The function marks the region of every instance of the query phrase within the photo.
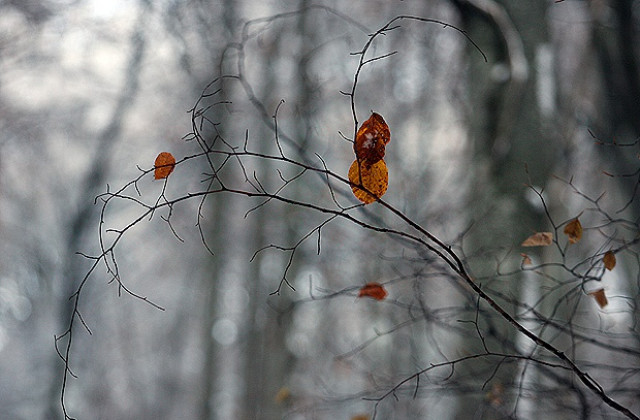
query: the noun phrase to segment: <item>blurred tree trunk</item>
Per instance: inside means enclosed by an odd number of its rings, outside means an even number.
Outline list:
[[[85,261],[75,253],[81,249],[81,243],[87,233],[95,228],[97,211],[92,199],[102,192],[109,170],[111,152],[119,139],[123,128],[124,120],[138,93],[141,68],[146,49],[146,27],[143,23],[151,7],[149,2],[141,0],[138,15],[138,22],[135,26],[130,41],[132,48],[125,71],[124,83],[120,96],[114,106],[112,115],[109,122],[97,140],[92,165],[85,177],[78,196],[80,203],[74,208],[78,209],[64,222],[69,228],[65,243],[60,279],[61,285],[57,291],[60,301],[55,318],[59,323],[58,331],[65,331],[69,326],[73,314],[73,302],[68,299],[75,293],[86,270]],[[60,379],[64,368],[57,354],[53,353],[53,379],[49,388],[49,409],[48,418],[54,419],[61,418],[60,393]],[[83,327],[80,323],[76,322],[72,332],[82,333]],[[58,343],[62,353],[67,340]]]
[[[202,208],[202,228],[207,250],[212,252],[198,286],[199,294],[195,301],[197,306],[184,308],[188,315],[193,315],[195,310],[200,312],[194,324],[199,328],[195,343],[200,349],[202,364],[199,375],[195,380],[196,394],[193,398],[196,418],[206,420],[227,418],[220,403],[222,399],[230,400],[228,391],[236,387],[236,383],[225,383],[237,367],[234,361],[237,357],[234,351],[236,344],[224,344],[214,338],[214,327],[218,321],[230,321],[225,304],[230,268],[237,261],[238,241],[229,239],[241,236],[234,221],[237,197],[230,196],[208,197]],[[222,61],[222,46],[232,42],[238,34],[238,2],[234,0],[224,0],[219,2],[197,2],[185,7],[184,3],[177,1],[169,5],[164,18],[166,28],[177,44],[180,52],[179,62],[189,81],[193,98],[197,98],[206,84],[216,75],[221,64],[224,68],[229,64]],[[212,105],[210,119],[219,122],[220,134],[205,124],[200,129],[205,141],[210,144],[218,134],[225,135],[224,127],[233,126],[233,120],[227,111]],[[206,97],[201,106],[206,107],[219,99]],[[231,87],[224,85],[225,95],[231,97],[234,91]],[[210,173],[211,169],[204,164],[202,173]],[[225,408],[232,405],[232,401],[225,401]],[[221,163],[213,157],[214,164]]]
[[[198,419],[209,420],[223,419],[214,406],[216,393],[216,386],[220,378],[220,368],[223,358],[221,346],[217,344],[213,336],[213,331],[216,320],[221,318],[222,312],[220,308],[222,279],[228,267],[224,262],[229,260],[232,250],[225,246],[225,242],[233,235],[232,225],[229,221],[224,209],[230,203],[214,198],[207,207],[208,219],[213,220],[213,227],[207,231],[207,243],[215,252],[210,261],[211,275],[202,277],[200,286],[203,292],[203,298],[201,302],[201,337],[199,342],[202,347],[203,361],[198,389],[199,393],[197,400]]]
[[[472,220],[474,210],[490,208],[489,220],[482,220],[492,227],[491,232],[478,232],[469,240],[470,250],[516,246],[534,231],[549,227],[543,213],[526,201],[524,184],[528,182],[525,164],[534,185],[544,186],[554,168],[558,152],[557,139],[544,129],[548,122],[537,105],[536,89],[539,76],[533,64],[540,49],[549,43],[546,25],[546,3],[523,0],[506,1],[490,0],[451,0],[459,9],[466,31],[488,56],[488,64],[474,51],[469,53],[468,88],[468,120],[475,174],[475,195],[470,201],[478,205],[470,208]],[[494,407],[483,401],[483,397],[461,396],[466,402],[458,405],[456,418],[471,418],[485,410],[483,416],[490,418],[512,408],[512,400],[505,401],[502,407]],[[488,386],[493,384],[517,386],[519,379],[518,364],[500,367]],[[516,333],[501,321],[497,324],[505,343],[517,343]],[[524,291],[516,285],[506,291],[525,303],[529,300]],[[490,265],[473,267],[478,273],[495,271],[495,262],[491,261]]]
[[[240,404],[240,418],[248,420],[263,418],[278,418],[275,414],[275,396],[284,371],[271,369],[276,360],[286,353],[285,341],[276,338],[281,336],[280,327],[270,325],[266,304],[270,291],[275,290],[283,266],[279,263],[287,256],[276,250],[268,249],[257,254],[249,266],[245,278],[245,287],[248,292],[249,300],[244,318],[243,335],[243,384],[244,390]],[[280,94],[281,85],[281,75],[277,73],[278,63],[283,53],[281,47],[283,36],[293,36],[285,29],[262,39],[263,51],[252,50],[251,64],[263,69],[260,79],[251,81],[259,98],[265,105],[267,112],[275,112],[273,105],[277,103],[274,97]],[[282,230],[273,228],[280,225],[272,220],[285,220],[279,206],[264,205],[250,214],[245,220],[246,249],[249,255],[258,249],[269,244],[281,243],[287,246]],[[278,181],[277,174],[271,161],[264,159],[257,161],[253,169],[262,186],[268,191],[275,191]],[[268,155],[273,154],[276,150],[274,134],[267,126],[261,125],[258,132],[250,133],[257,153]],[[251,77],[247,73],[243,77]]]
[[[619,191],[606,191],[608,202],[615,202],[616,217],[636,222],[640,219],[640,179],[637,144],[640,140],[640,18],[637,2],[627,0],[591,1],[589,5],[591,28],[591,48],[587,51],[594,56],[595,67],[589,72],[602,88],[591,92],[585,102],[590,100],[590,112],[586,114],[585,129],[591,129],[599,140],[615,147],[595,147],[604,170],[613,175]],[[640,303],[640,286],[638,282],[638,259],[636,255],[619,258],[616,286],[629,300],[630,306],[634,308],[630,323],[635,325],[637,321],[637,308]],[[623,229],[616,231],[614,243],[633,242],[637,237],[638,231]],[[603,354],[595,351],[596,356],[605,359],[614,367],[628,363],[625,356],[616,354]],[[640,349],[640,343],[637,338],[637,328],[630,327],[636,334],[628,342],[629,348]],[[620,402],[632,404],[635,398],[622,397]],[[624,144],[635,146],[631,147],[619,146]]]
[[[593,1],[589,2],[592,23],[591,37],[597,60],[596,72],[603,87],[597,100],[595,112],[589,114],[586,123],[602,141],[610,143],[615,141],[619,144],[632,143],[640,138],[640,49],[638,40],[640,39],[640,19],[634,2],[627,0]],[[635,173],[638,167],[637,155],[624,146],[614,148],[600,148],[604,160],[615,160],[616,175]],[[625,176],[618,179],[623,191],[634,191],[639,181],[637,176]],[[630,207],[634,214],[640,214],[640,200],[634,200]]]

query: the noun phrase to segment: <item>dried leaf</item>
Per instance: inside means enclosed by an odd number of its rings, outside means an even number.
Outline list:
[[[289,400],[291,397],[291,392],[289,388],[285,386],[279,389],[274,399],[276,403],[280,404],[285,402]]]
[[[499,381],[493,384],[491,389],[486,395],[487,400],[491,403],[491,405],[495,407],[499,407],[503,405],[504,399],[503,401],[504,393],[504,387]]]
[[[385,154],[385,146],[390,140],[390,130],[383,117],[376,113],[373,113],[370,118],[363,123],[357,132],[354,144],[354,150],[358,160],[367,164],[371,165],[381,160]]]
[[[168,177],[173,170],[175,166],[175,159],[171,153],[165,152],[161,152],[157,157],[155,161],[155,168],[154,175],[155,179],[163,179]]]
[[[606,269],[610,271],[616,266],[616,257],[613,251],[607,251],[604,256],[603,258],[603,262]]]
[[[372,282],[373,283],[368,283],[361,288],[359,292],[358,297],[370,297],[377,300],[383,300],[387,296],[387,292],[382,285],[378,283]]]
[[[359,414],[361,415],[356,415],[351,418],[351,420],[368,420],[371,418],[368,415],[364,414]]]
[[[532,265],[532,261],[530,257],[526,254],[524,253],[519,254],[523,257],[522,263],[520,264],[525,265]]]
[[[352,190],[354,194],[358,199],[366,204],[376,201],[380,197],[385,194],[388,186],[388,169],[383,159],[371,165],[367,165],[364,161],[359,164],[357,160],[352,163],[347,176],[352,184]],[[366,193],[365,189],[370,191]],[[361,185],[364,189],[359,188]]]
[[[564,229],[564,233],[568,236],[569,243],[574,244],[578,242],[582,238],[583,229],[581,224],[578,218],[575,218],[566,225]]]
[[[551,244],[553,240],[553,234],[550,232],[537,232],[529,237],[524,241],[520,244],[525,247],[542,246],[547,246]]]
[[[596,290],[589,293],[589,295],[593,296],[600,308],[604,308],[608,303],[607,297],[606,297],[604,289],[600,289]]]

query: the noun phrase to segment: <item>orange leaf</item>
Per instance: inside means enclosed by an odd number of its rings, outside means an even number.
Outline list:
[[[551,244],[553,240],[553,234],[550,232],[537,232],[526,239],[521,245],[525,247],[542,246],[547,246]]]
[[[603,262],[606,269],[610,271],[615,267],[616,263],[616,259],[615,255],[613,251],[607,251],[604,256],[603,258]]]
[[[602,289],[599,289],[589,293],[589,295],[593,296],[596,301],[600,307],[600,308],[604,308],[608,303],[608,301],[604,291],[604,289],[600,288]]]
[[[564,229],[564,233],[568,236],[569,243],[574,244],[578,242],[582,238],[583,229],[580,222],[578,218],[575,218],[566,225]]]
[[[373,113],[370,118],[363,123],[357,132],[354,144],[354,150],[358,160],[367,164],[371,165],[381,160],[385,154],[385,146],[390,140],[390,130],[383,117],[376,113]]]
[[[358,297],[370,297],[377,300],[383,300],[387,296],[387,292],[382,285],[378,283],[372,282],[373,283],[368,283],[361,288],[359,292]]]
[[[532,265],[532,261],[530,257],[526,254],[524,253],[519,254],[523,257],[522,264],[523,265]]]
[[[352,163],[347,176],[352,184],[351,187],[354,194],[358,199],[366,204],[376,201],[380,197],[385,194],[388,186],[388,171],[385,161],[381,160],[371,165],[361,161],[359,165],[357,160]],[[363,189],[359,188],[360,185]]]
[[[154,175],[155,179],[160,179],[167,178],[173,170],[175,166],[175,159],[171,153],[165,152],[161,152],[157,157],[155,161],[155,168]]]

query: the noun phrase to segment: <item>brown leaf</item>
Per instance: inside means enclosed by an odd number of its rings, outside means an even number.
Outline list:
[[[606,269],[610,271],[616,266],[616,257],[613,251],[612,252],[611,250],[606,252],[603,258],[603,262]]]
[[[526,254],[524,253],[519,254],[523,257],[522,263],[520,264],[525,265],[532,265],[532,261],[530,257]]]
[[[578,242],[582,238],[583,229],[581,224],[578,218],[575,218],[566,225],[564,229],[564,233],[568,236],[569,243],[574,244]]]
[[[604,308],[608,303],[607,297],[606,297],[604,289],[600,289],[596,290],[589,293],[589,295],[593,296],[600,308]]]
[[[353,420],[368,420],[371,418],[367,415],[365,414],[361,414],[359,415],[355,415],[350,419]]]
[[[520,244],[525,247],[542,246],[547,246],[551,244],[553,240],[553,234],[550,232],[537,232],[529,237],[524,241]]]
[[[385,146],[390,140],[390,130],[383,117],[376,113],[373,113],[370,118],[363,123],[357,132],[354,144],[354,150],[358,161],[371,165],[381,160],[385,154]]]
[[[347,176],[352,184],[351,187],[354,194],[358,199],[366,204],[376,201],[380,197],[385,194],[388,186],[388,169],[383,159],[371,165],[367,165],[364,161],[359,164],[357,160],[352,163]],[[358,188],[360,185],[365,189]],[[368,190],[368,193],[364,189]]]
[[[276,403],[281,404],[290,400],[291,396],[291,392],[289,388],[285,386],[281,388],[280,388],[277,393],[274,399]]]
[[[370,297],[377,300],[383,300],[387,296],[387,292],[381,284],[374,282],[368,283],[361,288],[359,292],[358,297]]]
[[[491,403],[491,405],[495,407],[499,407],[503,404],[504,400],[504,387],[499,381],[493,384],[491,389],[486,395],[487,400]]]
[[[161,152],[157,157],[155,161],[155,166],[154,175],[155,179],[160,179],[167,178],[173,170],[175,166],[175,159],[171,153],[165,152]]]

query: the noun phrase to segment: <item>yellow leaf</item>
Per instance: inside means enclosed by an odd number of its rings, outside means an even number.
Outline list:
[[[575,218],[566,225],[564,229],[564,233],[568,236],[569,243],[573,244],[577,243],[582,237],[583,229],[580,222],[578,218]]]
[[[616,259],[615,254],[611,251],[607,251],[604,256],[603,258],[603,262],[606,269],[610,271],[615,267],[616,263]]]
[[[525,247],[542,246],[547,246],[551,244],[553,240],[553,234],[550,232],[537,232],[529,237],[524,241],[520,244]]]
[[[155,161],[155,168],[154,175],[155,179],[160,179],[167,178],[173,170],[175,166],[175,159],[171,153],[165,152],[161,152],[157,157]]]
[[[357,160],[352,163],[348,175],[352,190],[355,196],[361,201],[366,204],[373,202],[385,194],[388,186],[388,170],[384,160],[380,160],[371,165],[361,161],[359,165]],[[365,189],[370,191],[366,193]],[[359,188],[361,185],[364,189]]]
[[[608,301],[603,288],[600,289],[596,290],[589,293],[590,296],[593,296],[600,308],[604,308],[608,303]]]

